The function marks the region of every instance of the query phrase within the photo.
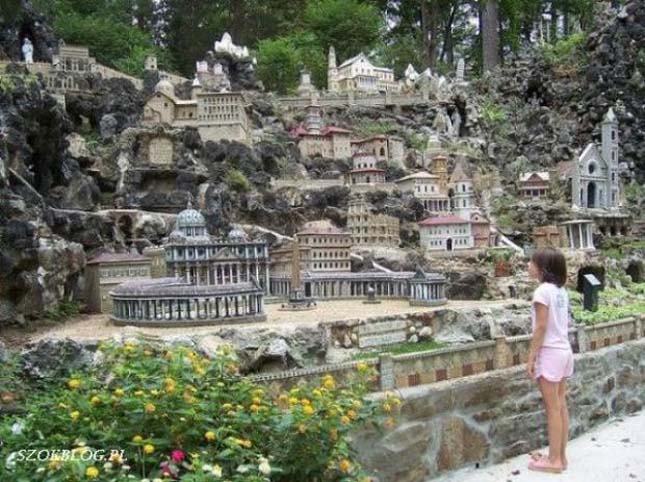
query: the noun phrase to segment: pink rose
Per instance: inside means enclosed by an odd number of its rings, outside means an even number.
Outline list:
[[[185,458],[185,454],[183,451],[179,450],[173,450],[171,454],[171,460],[176,463],[178,463],[182,462]]]

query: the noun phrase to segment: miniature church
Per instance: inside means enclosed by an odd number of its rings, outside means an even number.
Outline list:
[[[607,111],[601,125],[601,143],[600,148],[594,143],[589,143],[570,170],[572,205],[590,209],[617,209],[620,205],[619,154],[618,123],[612,108]]]

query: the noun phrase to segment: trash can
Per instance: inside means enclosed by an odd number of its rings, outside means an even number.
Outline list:
[[[589,311],[597,311],[598,305],[598,300],[599,292],[601,288],[601,283],[594,274],[585,274],[583,277],[583,306],[584,310]]]

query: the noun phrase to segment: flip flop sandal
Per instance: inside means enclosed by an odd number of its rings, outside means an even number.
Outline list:
[[[527,469],[534,471],[550,473],[561,473],[563,468],[552,465],[546,457],[540,457],[542,458],[535,459],[530,462]]]
[[[546,458],[544,457],[546,456],[538,451],[533,451],[528,453],[532,460],[537,460],[541,458]],[[562,470],[564,471],[568,470],[567,469],[568,464],[563,464]]]

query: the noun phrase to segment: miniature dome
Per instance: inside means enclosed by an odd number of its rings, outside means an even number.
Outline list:
[[[178,214],[176,220],[176,228],[179,229],[189,227],[205,227],[206,223],[204,216],[198,211],[192,208],[190,203],[187,208]]]
[[[173,242],[181,242],[186,240],[186,238],[183,232],[176,229],[169,234],[168,241],[172,243]]]
[[[155,88],[155,92],[161,92],[172,97],[174,97],[175,93],[175,91],[174,87],[172,83],[166,79],[162,79],[156,84]]]
[[[228,237],[229,241],[236,242],[245,242],[249,239],[248,238],[246,234],[242,229],[238,228],[234,228],[229,232]]]

